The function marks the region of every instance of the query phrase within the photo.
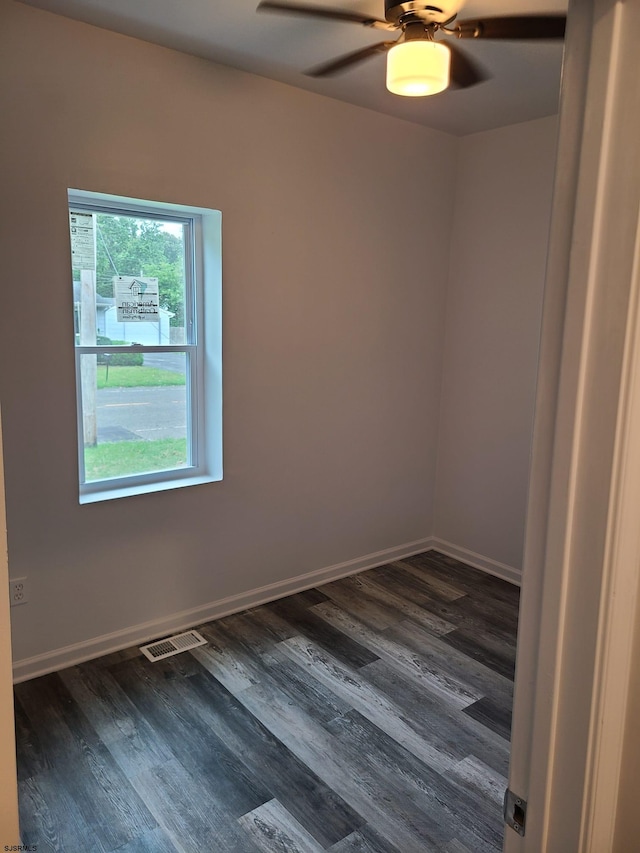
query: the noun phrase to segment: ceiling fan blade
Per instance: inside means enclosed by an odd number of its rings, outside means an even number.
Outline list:
[[[458,88],[468,88],[487,80],[489,76],[478,63],[474,61],[464,52],[457,47],[447,43],[446,45],[451,53],[450,79],[453,87]]]
[[[559,39],[564,38],[566,22],[566,15],[517,15],[515,16],[504,16],[456,21],[450,32],[459,38],[506,39],[519,40]]]
[[[397,43],[394,41],[378,43],[348,54],[341,57],[318,66],[305,72],[306,76],[317,77],[321,77],[330,76],[339,72],[348,67],[371,57],[378,53],[382,53],[387,51]]]
[[[338,21],[355,23],[374,28],[388,30],[395,30],[396,26],[382,20],[350,11],[282,2],[275,2],[275,0],[264,0],[257,6],[257,11],[270,11],[295,14]]]

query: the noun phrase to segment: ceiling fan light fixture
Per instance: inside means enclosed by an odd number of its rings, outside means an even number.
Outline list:
[[[424,39],[414,39],[394,45],[387,54],[387,64],[386,85],[388,90],[394,94],[411,97],[421,97],[435,94],[444,90],[449,86],[451,53],[445,45],[435,41]]]

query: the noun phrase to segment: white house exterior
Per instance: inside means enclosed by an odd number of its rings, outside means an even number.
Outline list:
[[[128,343],[137,343],[147,345],[171,345],[170,334],[170,319],[174,313],[162,308],[159,309],[159,322],[142,321],[138,322],[118,322],[116,305],[112,305],[105,310],[102,317],[99,316],[102,312],[98,311],[99,321],[99,326],[103,326],[97,332],[115,341],[124,341]]]

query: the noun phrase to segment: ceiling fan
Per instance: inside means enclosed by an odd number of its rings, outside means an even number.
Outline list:
[[[272,11],[358,24],[372,28],[401,34],[396,40],[379,42],[330,61],[305,72],[310,77],[325,77],[338,73],[353,65],[380,53],[387,53],[387,88],[395,94],[407,96],[424,96],[443,91],[451,84],[457,88],[467,88],[486,80],[489,75],[474,61],[456,46],[435,38],[436,34],[459,39],[526,40],[563,39],[567,16],[558,14],[501,16],[478,19],[456,20],[457,14],[440,21],[446,14],[441,8],[412,0],[385,0],[385,20],[350,11],[311,6],[274,0],[262,0],[257,11]]]

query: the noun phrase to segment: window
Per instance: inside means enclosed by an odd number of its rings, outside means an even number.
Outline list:
[[[221,479],[220,212],[69,190],[69,216],[72,268],[79,453],[80,502],[85,502]]]

